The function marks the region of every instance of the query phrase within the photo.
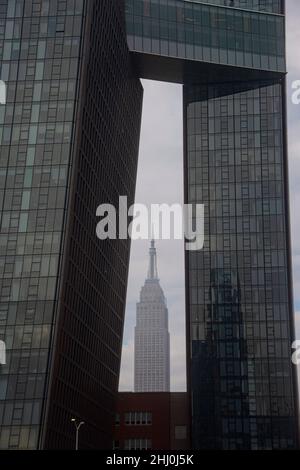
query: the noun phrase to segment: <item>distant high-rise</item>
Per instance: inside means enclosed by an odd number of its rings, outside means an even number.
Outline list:
[[[168,326],[168,312],[165,297],[158,278],[155,242],[152,240],[149,252],[149,267],[148,276],[141,290],[140,301],[137,305],[137,319],[135,330],[135,360],[134,383],[135,392],[165,392],[170,390],[170,346]]]

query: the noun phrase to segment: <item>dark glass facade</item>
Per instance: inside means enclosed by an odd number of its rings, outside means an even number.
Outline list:
[[[1,215],[1,251],[0,334],[7,347],[7,365],[1,366],[0,385],[0,448],[36,448],[38,443],[50,343],[52,332],[54,312],[57,308],[57,284],[61,278],[59,268],[62,242],[65,230],[66,198],[69,184],[68,175],[72,164],[71,145],[79,64],[83,1],[68,2],[67,8],[60,8],[65,2],[49,2],[11,1],[1,2],[1,79],[7,83],[7,104],[0,107],[1,119],[0,183]]]
[[[134,201],[142,101],[142,86],[132,72],[125,38],[124,17],[117,14],[118,2],[98,0],[88,3],[88,38],[83,55],[87,54],[83,73],[81,94],[82,106],[78,123],[75,165],[71,187],[73,188],[69,207],[68,236],[64,250],[65,259],[61,289],[60,313],[57,324],[48,402],[46,413],[43,448],[72,448],[74,444],[74,430],[69,421],[70,411],[86,422],[81,433],[81,447],[93,449],[100,448],[108,449],[112,447],[115,403],[118,388],[130,248],[130,240],[115,240],[99,241],[95,232],[97,222],[96,211],[99,204],[109,203],[118,208],[119,195],[127,195],[130,206]]]
[[[294,336],[289,281],[290,272],[288,214],[286,199],[286,181],[287,177],[283,110],[284,80],[262,82],[199,86],[184,86],[184,98],[187,124],[186,161],[187,198],[189,202],[205,203],[205,246],[202,252],[187,254],[188,309],[189,313],[191,364],[191,389],[193,408],[193,431],[194,447],[232,449],[284,449],[297,447],[297,391],[295,387],[294,367],[291,361],[291,341]]]
[[[285,72],[284,15],[265,13],[263,11],[241,10],[234,8],[206,5],[202,3],[178,0],[126,0],[127,31],[129,44],[132,51],[159,55],[177,59],[264,70]]]
[[[123,11],[118,1],[50,0],[5,0],[0,4],[1,77],[7,84],[7,104],[0,107],[0,200],[1,208],[0,263],[0,337],[7,346],[7,364],[0,369],[0,449],[74,448],[76,431],[70,417],[85,420],[81,435],[81,448],[112,447],[114,404],[118,383],[129,255],[129,241],[101,243],[96,237],[96,209],[103,201],[117,204],[119,195],[127,195],[131,205],[134,199],[142,96],[142,87],[132,72],[126,41]]]
[[[226,6],[247,10],[252,10],[264,12],[275,13],[282,14],[284,10],[283,7],[283,0],[185,0],[188,1],[202,3],[207,3],[211,5]]]

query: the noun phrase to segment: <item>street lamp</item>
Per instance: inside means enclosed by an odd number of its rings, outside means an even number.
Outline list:
[[[76,430],[76,439],[75,450],[78,450],[79,435],[79,431],[82,425],[86,424],[84,423],[86,422],[82,421],[77,424],[77,422],[75,418],[72,418],[71,421],[72,422],[74,423]]]

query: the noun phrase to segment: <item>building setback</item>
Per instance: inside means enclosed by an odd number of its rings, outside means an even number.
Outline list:
[[[6,365],[0,365],[0,449],[74,448],[75,434],[71,416],[86,421],[80,432],[80,448],[111,448],[113,437],[113,420],[119,375],[130,244],[127,240],[101,241],[96,238],[96,209],[102,202],[118,205],[119,195],[127,195],[130,205],[134,200],[143,88],[137,77],[174,82],[183,84],[184,128],[184,174],[185,202],[205,204],[205,246],[201,252],[186,252],[187,376],[193,449],[295,449],[298,445],[298,396],[296,370],[291,361],[291,344],[295,338],[292,285],[288,179],[285,36],[285,1],[277,0],[2,0],[0,8],[0,53],[1,79],[7,83],[7,104],[0,106],[0,341],[6,342]],[[125,31],[124,12],[126,16],[128,50]]]
[[[148,276],[141,290],[140,297],[140,301],[137,305],[135,336],[134,363],[134,386],[135,392],[170,392],[170,343],[168,327],[168,311],[164,294],[158,279],[156,251],[154,239],[152,240],[149,252],[149,265]]]

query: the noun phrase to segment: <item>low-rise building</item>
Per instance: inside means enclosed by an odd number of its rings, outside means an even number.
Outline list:
[[[187,394],[183,392],[168,393],[164,392],[135,393],[129,392],[120,392],[118,396],[117,410],[115,422],[114,437],[114,449],[119,450],[185,450],[189,449],[189,419]]]

